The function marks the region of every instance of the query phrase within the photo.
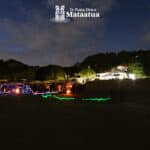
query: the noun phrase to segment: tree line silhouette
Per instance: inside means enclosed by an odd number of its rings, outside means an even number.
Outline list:
[[[137,51],[122,51],[118,53],[113,52],[103,53],[99,53],[95,55],[89,56],[82,61],[84,62],[77,63],[74,65],[69,67],[65,67],[54,65],[50,65],[41,67],[37,66],[30,66],[16,60],[12,59],[5,61],[1,59],[0,62],[0,78],[1,80],[6,79],[10,81],[17,81],[22,79],[26,79],[30,81],[35,80],[39,80],[43,81],[44,80],[65,80],[67,76],[72,76],[77,73],[83,69],[88,68],[89,66],[96,72],[105,72],[118,65],[127,65],[130,63],[140,62],[143,66],[146,75],[150,76],[150,50],[139,50]]]

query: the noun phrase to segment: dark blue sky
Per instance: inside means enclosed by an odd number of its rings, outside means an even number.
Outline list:
[[[147,49],[150,47],[150,42],[148,46],[147,44],[139,45],[140,39],[143,35],[145,31],[146,26],[148,26],[150,19],[150,2],[149,4],[148,0],[124,0],[126,1],[120,0],[121,1],[118,0],[118,6],[114,7],[114,8],[111,13],[110,11],[109,17],[109,21],[106,26],[106,34],[105,32],[106,43],[108,44],[108,48],[117,50],[126,49],[131,50],[140,48]],[[148,33],[150,30],[149,28]]]
[[[0,58],[5,59],[14,58],[30,65],[44,65],[51,64],[72,65],[78,61],[82,61],[86,56],[100,52],[127,50],[150,49],[150,0],[78,0],[12,0],[14,1],[6,0],[0,0]],[[100,12],[103,18],[86,20],[76,19],[66,24],[62,23],[56,24],[50,22],[50,17],[54,17],[54,9],[56,4],[64,4],[67,8],[72,7],[84,8],[88,7],[93,8],[97,8]]]

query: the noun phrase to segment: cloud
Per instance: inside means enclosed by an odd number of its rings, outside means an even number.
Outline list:
[[[143,37],[143,41],[146,43],[150,43],[150,32],[149,32],[145,33],[145,35]]]
[[[56,64],[63,65],[71,65],[79,61],[80,61],[88,55],[96,53],[98,48],[99,48],[101,43],[101,39],[103,36],[106,18],[102,18],[97,20],[90,20],[88,19],[83,21],[82,19],[75,20],[69,23],[65,24],[55,24],[51,23],[49,19],[49,15],[45,15],[44,10],[28,10],[27,12],[24,7],[24,15],[26,14],[28,17],[26,21],[17,21],[10,18],[2,19],[0,21],[0,28],[5,35],[7,35],[7,38],[2,40],[0,38],[0,56],[3,58],[7,58],[12,57],[22,61],[29,64],[36,65]],[[87,0],[74,1],[68,0],[62,0],[61,3],[66,5],[68,7],[83,7],[87,6],[100,8],[102,14],[108,13],[111,10],[115,0],[95,0],[91,1]],[[51,8],[49,10],[45,6],[45,11],[52,12],[55,4],[60,4],[59,0],[53,1],[48,1],[47,5]]]
[[[145,48],[145,49],[150,48],[150,22],[147,22],[144,27],[144,29],[139,40],[138,46]]]
[[[150,31],[146,31],[148,32],[144,33],[140,41],[140,47],[144,48],[145,49],[150,49]]]

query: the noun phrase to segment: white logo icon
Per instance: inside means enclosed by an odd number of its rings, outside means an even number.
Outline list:
[[[55,22],[65,22],[66,21],[65,16],[65,6],[64,5],[58,6],[60,5],[56,5],[55,8]]]

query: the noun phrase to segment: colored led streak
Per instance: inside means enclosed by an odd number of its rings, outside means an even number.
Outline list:
[[[42,98],[46,99],[49,98],[53,98],[58,100],[63,101],[75,100],[77,98],[69,97],[63,97],[49,94],[45,94],[41,96],[43,97]],[[104,98],[100,97],[102,98],[83,98],[79,100],[88,101],[96,101],[101,102],[111,100],[111,98],[107,97],[109,98]]]
[[[42,95],[42,98],[47,99],[48,98],[52,98],[63,101],[70,100],[75,100],[75,98],[69,97],[63,97],[49,94],[44,94],[46,95]]]
[[[53,96],[50,94],[42,94],[42,98],[48,99],[46,98]]]
[[[54,95],[51,97],[53,98],[64,101],[69,100],[75,100],[75,98],[69,97],[62,97]]]
[[[103,101],[107,101],[112,99],[108,97],[109,98],[84,98],[81,100],[92,101],[99,101],[97,102]]]

